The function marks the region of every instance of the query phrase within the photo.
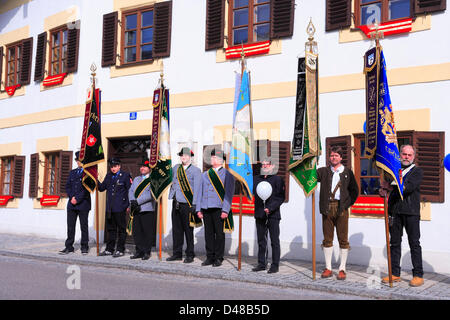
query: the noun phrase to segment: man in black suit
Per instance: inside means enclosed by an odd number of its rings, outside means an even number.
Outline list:
[[[400,275],[401,269],[400,265],[401,253],[401,244],[404,227],[408,236],[413,268],[413,278],[410,282],[410,285],[416,287],[424,284],[423,276],[422,253],[420,243],[420,185],[422,181],[423,174],[423,170],[414,164],[414,160],[416,155],[415,149],[410,145],[403,145],[400,149],[400,159],[402,168],[403,190],[403,201],[401,198],[397,187],[386,181],[382,182],[380,191],[380,195],[384,196],[390,192],[388,203],[388,212],[392,222],[389,228],[391,238],[390,240],[392,271],[392,280],[395,282],[401,282]],[[383,283],[389,283],[389,277],[382,278]]]
[[[251,270],[258,271],[266,270],[267,262],[267,233],[270,234],[272,253],[272,263],[268,273],[275,273],[279,271],[280,251],[280,240],[279,242],[280,229],[279,225],[281,220],[280,207],[283,203],[285,199],[285,185],[281,177],[275,175],[274,166],[269,158],[264,158],[261,163],[261,174],[254,177],[253,190],[255,201],[255,212],[254,214],[257,232],[258,244],[258,265]],[[272,187],[272,194],[265,202],[259,197],[256,191],[259,183],[264,181],[269,182]]]
[[[83,255],[88,254],[89,248],[88,244],[89,240],[88,229],[88,215],[91,208],[91,199],[89,191],[82,185],[83,169],[82,163],[79,160],[79,152],[75,152],[75,160],[77,163],[77,168],[70,171],[69,177],[66,184],[66,190],[69,200],[67,206],[67,238],[65,242],[65,248],[58,253],[63,254],[73,253],[74,249],[73,245],[75,238],[75,230],[77,218],[79,216],[81,233],[81,251]]]
[[[108,232],[108,238],[106,248],[100,255],[101,256],[111,255],[114,257],[119,257],[123,256],[125,251],[126,231],[126,211],[129,206],[128,191],[131,185],[131,178],[130,174],[121,170],[121,161],[117,158],[112,158],[109,160],[110,170],[103,181],[104,182],[98,184],[98,190],[101,192],[106,190],[107,195],[106,202],[106,225]],[[117,247],[116,246],[116,235],[118,236]]]

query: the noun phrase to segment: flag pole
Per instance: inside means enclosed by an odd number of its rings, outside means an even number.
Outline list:
[[[241,188],[239,196],[239,238],[238,259],[238,271],[242,270],[241,269],[242,251],[242,217],[243,197],[243,190],[244,186],[241,182]],[[241,79],[242,81],[243,74],[245,67],[245,55],[243,46],[243,42],[242,44],[241,55]]]
[[[312,232],[312,277],[314,281],[316,278],[316,235],[315,214],[315,190],[312,191],[312,226],[311,224]],[[318,51],[317,43],[314,39],[314,35],[316,30],[312,22],[312,18],[310,18],[310,21],[306,29],[308,36],[308,42],[305,43],[305,51],[310,51],[308,52],[314,53]],[[317,149],[318,147],[317,158],[319,155],[319,147],[320,143],[319,138],[319,134],[318,131],[316,135],[317,139]],[[317,86],[316,93],[318,93],[318,82],[316,82]],[[319,130],[319,126],[317,124],[317,131]],[[317,107],[317,114],[318,112],[318,106]],[[316,104],[318,105],[318,99]],[[317,71],[318,74],[318,68]]]
[[[391,252],[390,247],[389,224],[388,207],[388,203],[387,194],[384,194],[384,215],[385,225],[386,245],[387,255],[388,269],[388,273],[389,285],[392,289],[393,286],[392,273]],[[377,22],[375,24],[375,31],[370,33],[371,37],[374,37],[377,50],[377,52],[381,52],[380,38],[383,38],[384,35],[382,31],[379,30],[379,26]],[[385,181],[384,171],[385,170],[381,169],[380,176],[380,181]],[[379,72],[380,65],[378,65],[378,74]]]
[[[98,194],[99,196],[97,182],[96,180],[95,195],[95,213],[96,233],[96,247],[97,255],[98,257],[100,252],[99,245],[99,213]],[[92,82],[92,88],[93,90],[92,94],[95,94],[95,87],[96,65],[93,63],[90,68],[91,72]]]

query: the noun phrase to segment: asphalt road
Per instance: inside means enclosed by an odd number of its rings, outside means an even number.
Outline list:
[[[308,290],[276,287],[232,281],[198,278],[138,271],[126,269],[89,266],[80,266],[39,260],[5,256],[0,256],[0,300],[133,300],[257,300],[339,300],[343,299],[348,300],[363,299],[356,296],[346,295]]]

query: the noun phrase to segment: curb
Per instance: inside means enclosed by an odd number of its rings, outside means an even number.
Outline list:
[[[221,269],[220,272],[209,270],[203,267],[183,265],[181,269],[178,264],[168,264],[153,260],[147,261],[141,265],[134,263],[127,263],[92,261],[88,260],[82,256],[58,256],[26,253],[22,252],[4,250],[0,250],[0,256],[7,256],[69,264],[75,263],[80,265],[110,268],[117,268],[127,270],[134,270],[139,272],[169,274],[209,279],[216,279],[230,281],[243,282],[295,289],[304,289],[332,293],[346,294],[375,299],[408,300],[444,300],[449,299],[440,297],[421,294],[395,292],[396,288],[392,288],[382,285],[380,289],[368,289],[366,284],[357,282],[341,282],[326,280],[312,280],[310,276],[302,273],[298,273],[287,275],[277,275],[274,277],[261,276],[256,273],[245,271],[237,271],[235,268],[231,269]]]

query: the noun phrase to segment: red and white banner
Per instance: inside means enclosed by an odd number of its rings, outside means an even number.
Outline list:
[[[243,195],[242,200],[242,213],[245,214],[249,214],[253,215],[255,207],[254,206],[254,196],[250,202],[247,197]],[[231,207],[233,214],[239,214],[240,208],[240,201],[239,196],[233,196],[232,201],[232,205]]]
[[[14,199],[14,197],[9,195],[4,195],[0,196],[0,206],[6,206],[9,200]]]
[[[376,196],[359,196],[354,204],[351,208],[351,213],[354,214],[367,214],[380,215],[384,215],[384,198]]]
[[[18,85],[10,86],[5,88],[6,91],[9,96],[13,96],[16,90],[17,89],[21,87],[21,84],[16,84]]]
[[[227,48],[225,53],[226,57],[226,59],[231,59],[240,58],[241,56],[242,49],[243,49],[246,57],[254,55],[263,54],[269,53],[270,45],[270,41],[268,40],[269,41],[260,42],[252,44],[248,44],[243,46],[241,45],[236,46]]]
[[[406,19],[398,20],[390,22],[383,23],[378,26],[378,31],[383,32],[383,35],[386,36],[397,34],[410,32],[412,28],[412,18],[408,18]],[[372,38],[371,33],[376,31],[376,27],[373,25],[362,25],[357,28],[362,30],[367,37],[368,38]]]
[[[60,84],[62,83],[67,73],[64,73],[56,75],[52,76],[49,76],[44,79],[43,84],[45,86],[51,86],[55,85]]]
[[[40,201],[41,206],[55,206],[57,205],[60,198],[60,196],[56,195],[43,195],[43,196]]]

